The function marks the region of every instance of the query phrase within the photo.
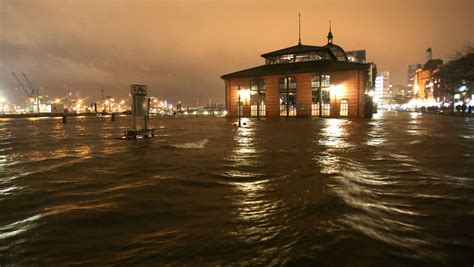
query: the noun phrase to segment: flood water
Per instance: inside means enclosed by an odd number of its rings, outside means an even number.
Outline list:
[[[66,125],[60,119],[20,119],[0,121],[0,265],[61,265],[72,264],[95,265],[222,265],[353,266],[448,265],[471,266],[474,262],[474,119],[405,113],[385,112],[370,120],[330,119],[276,119],[246,120],[247,125],[241,128],[233,127],[235,120],[215,117],[168,118],[154,117],[149,123],[158,129],[156,138],[126,141],[114,139],[130,124],[130,117],[117,117],[115,123],[104,117],[69,118]]]

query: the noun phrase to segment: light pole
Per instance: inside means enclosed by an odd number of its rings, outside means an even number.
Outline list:
[[[238,127],[241,127],[241,89],[240,84],[237,89],[238,99]]]

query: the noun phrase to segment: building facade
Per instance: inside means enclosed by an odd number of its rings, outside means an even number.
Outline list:
[[[432,49],[428,48],[426,52],[426,63],[422,67],[417,69],[413,77],[413,98],[418,99],[432,100],[439,97],[439,81],[436,77],[436,75],[439,71],[441,66],[443,65],[443,61],[440,59],[432,59]]]
[[[228,116],[233,117],[241,116],[246,117],[308,117],[312,116],[325,117],[372,117],[372,99],[368,91],[370,65],[361,63],[349,62],[347,55],[341,47],[333,43],[333,37],[331,29],[328,34],[328,43],[324,46],[316,46],[302,45],[299,41],[297,45],[261,55],[267,64],[227,74],[220,77],[225,81],[226,104]]]
[[[379,106],[382,106],[390,104],[391,97],[392,97],[389,77],[390,79],[390,73],[387,71],[383,71],[385,72],[381,72],[376,76],[375,83],[375,96]]]
[[[407,77],[408,94],[411,95],[413,94],[413,86],[414,82],[413,81],[417,70],[422,68],[422,65],[420,64],[412,64],[408,66]]]

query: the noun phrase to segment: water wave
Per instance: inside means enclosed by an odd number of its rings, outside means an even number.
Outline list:
[[[198,141],[176,144],[171,144],[170,146],[175,148],[186,149],[201,149],[205,147],[205,145],[210,141],[206,138]]]

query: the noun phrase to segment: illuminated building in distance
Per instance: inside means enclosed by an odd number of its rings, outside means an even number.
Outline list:
[[[390,73],[387,71],[383,71],[385,72],[380,72],[377,76],[375,80],[375,97],[380,107],[384,105],[385,105],[389,104],[391,97],[390,85],[389,81]]]
[[[420,99],[427,99],[431,100],[435,98],[438,94],[437,90],[439,81],[436,77],[436,75],[439,71],[441,66],[443,65],[443,61],[440,59],[432,59],[432,49],[428,48],[426,52],[426,63],[415,71],[413,78],[413,97]]]

